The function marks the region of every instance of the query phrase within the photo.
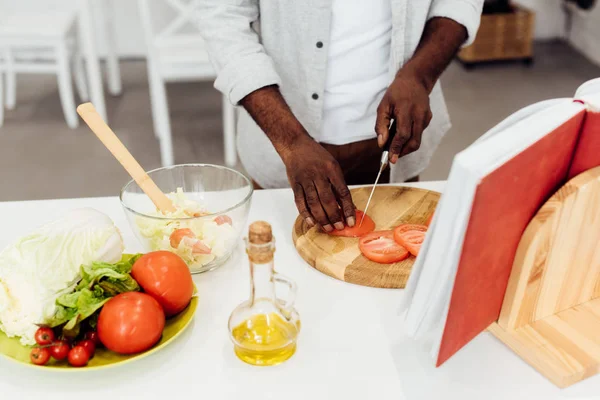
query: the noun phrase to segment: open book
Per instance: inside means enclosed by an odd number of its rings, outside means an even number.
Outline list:
[[[600,78],[584,83],[577,91],[574,97],[544,101],[520,110],[489,131],[473,144],[455,157],[445,190],[435,213],[430,229],[413,268],[406,290],[405,317],[406,333],[416,339],[433,340],[433,356],[439,366],[485,329],[499,317],[516,250],[523,232],[536,212],[554,192],[571,178],[589,169],[600,165]]]

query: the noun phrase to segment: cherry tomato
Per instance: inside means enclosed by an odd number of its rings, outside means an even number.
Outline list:
[[[426,232],[417,230],[407,230],[409,231],[400,232],[394,231],[394,240],[399,244],[407,249],[412,255],[417,256],[420,250],[422,244],[425,238]]]
[[[33,348],[30,354],[30,359],[33,364],[38,365],[44,365],[49,361],[50,357],[50,350],[47,348]]]
[[[118,295],[110,299],[101,310],[98,321],[98,332],[100,340],[108,349],[120,354],[131,354],[145,351],[157,343],[161,337],[165,323],[165,315],[161,306],[154,298],[147,294],[138,292],[126,292]]]
[[[87,331],[85,335],[85,339],[88,339],[93,341],[96,347],[100,346],[101,344],[98,334],[96,331]]]
[[[96,349],[96,345],[93,341],[89,339],[86,339],[79,342],[78,345],[79,346],[83,347],[88,353],[91,359],[94,355]]]
[[[232,225],[232,218],[227,215],[220,215],[213,220],[219,225],[227,224]]]
[[[89,362],[90,356],[87,350],[83,346],[77,345],[70,350],[68,356],[68,360],[69,364],[75,367],[80,367],[85,366]]]
[[[360,237],[368,233],[373,231],[375,228],[375,224],[372,219],[361,211],[357,209],[356,214],[356,222],[354,227],[347,226],[342,230],[334,230],[328,234],[334,236],[353,237]],[[364,214],[364,220],[362,219]]]
[[[67,357],[70,350],[70,348],[69,343],[65,340],[59,340],[61,341],[54,342],[50,348],[49,348],[51,356],[55,359],[59,361],[63,360]]]
[[[187,307],[191,300],[194,290],[194,286],[190,271],[185,262],[176,254],[166,251],[158,251],[149,253],[139,258],[132,267],[131,275],[137,281],[144,291],[158,301],[164,310],[166,316],[172,316],[180,312]]]
[[[393,232],[390,230],[386,231],[380,231],[372,232],[360,238],[359,243],[359,248],[363,255],[370,260],[379,263],[388,264],[398,262],[408,258],[409,252],[402,246],[395,242]]]
[[[35,336],[35,342],[41,346],[49,345],[55,340],[55,336],[53,331],[51,328],[47,327],[41,327],[36,331]]]

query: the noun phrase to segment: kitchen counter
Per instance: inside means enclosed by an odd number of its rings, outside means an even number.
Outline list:
[[[288,362],[276,367],[263,368],[246,365],[236,358],[228,335],[227,320],[232,310],[249,296],[248,264],[241,241],[236,254],[220,269],[194,277],[199,293],[199,305],[194,321],[184,333],[162,351],[137,361],[105,370],[62,372],[33,368],[0,358],[0,396],[4,399],[32,398],[36,395],[45,400],[75,398],[88,400],[101,399],[165,399],[182,397],[204,399],[300,399],[304,400],[329,399],[509,399],[583,399],[600,398],[600,376],[593,377],[564,390],[559,390],[490,334],[484,332],[440,368],[434,368],[428,347],[403,337],[399,308],[403,299],[403,291],[367,288],[337,281],[311,268],[297,254],[291,241],[291,229],[297,215],[291,190],[269,190],[255,192],[249,222],[261,219],[271,223],[277,242],[275,268],[298,283],[297,309],[303,322],[296,353]],[[122,230],[128,253],[142,250],[129,227],[117,197],[106,198],[76,199],[0,203],[2,226],[0,230],[0,247],[4,247],[15,238],[73,208],[91,207],[108,214]],[[444,182],[425,182],[409,185],[442,191]]]

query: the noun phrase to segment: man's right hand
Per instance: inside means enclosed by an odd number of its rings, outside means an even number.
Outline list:
[[[327,232],[344,229],[344,221],[349,226],[355,226],[355,207],[340,166],[331,154],[311,138],[308,133],[293,114],[276,86],[267,86],[250,93],[240,102],[268,137],[285,164],[289,181],[293,190],[298,211],[310,226],[319,225]]]
[[[340,230],[344,228],[345,223],[349,226],[354,226],[356,222],[355,217],[355,207],[349,190],[345,182],[343,173],[338,163],[331,154],[307,135],[298,137],[291,150],[281,155],[286,168],[289,181],[294,192],[295,200],[298,210],[309,226],[320,225],[327,233],[336,229]]]

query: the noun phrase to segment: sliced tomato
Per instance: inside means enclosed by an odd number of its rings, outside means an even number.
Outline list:
[[[395,234],[398,235],[405,232],[410,231],[420,231],[424,232],[428,230],[428,228],[426,225],[412,224],[402,224],[395,228],[394,231]]]
[[[389,230],[387,231],[378,231],[367,234],[360,238],[359,243],[359,248],[363,255],[370,260],[379,263],[388,264],[398,262],[408,258],[409,252],[395,241],[393,231]]]
[[[407,249],[410,253],[416,257],[418,254],[425,237],[426,232],[418,230],[411,230],[400,232],[396,230],[394,232],[394,238],[396,242]]]
[[[211,248],[205,244],[205,243],[198,239],[184,238],[184,243],[192,248],[192,253],[196,255],[199,254],[211,254]]]
[[[227,215],[219,215],[221,216],[217,216],[214,220],[217,224],[217,225],[221,225],[226,224],[232,225],[232,218]]]
[[[329,233],[329,234],[333,236],[354,237],[360,237],[370,232],[374,231],[375,227],[375,223],[370,217],[358,209],[356,212],[356,222],[354,227],[347,226],[342,230],[335,230]]]
[[[433,218],[433,214],[431,214],[427,220],[426,222],[426,226],[429,227],[431,223]]]
[[[183,229],[178,229],[174,230],[170,236],[170,243],[171,247],[177,249],[184,238],[196,238],[195,234],[191,229],[187,228],[181,228]]]

